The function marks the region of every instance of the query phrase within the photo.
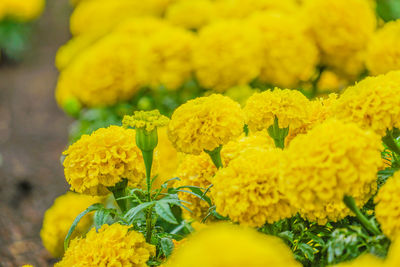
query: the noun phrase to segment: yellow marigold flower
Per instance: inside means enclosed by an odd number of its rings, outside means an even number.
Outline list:
[[[260,93],[256,93],[248,99],[247,103],[244,109],[244,111],[246,118],[246,122],[252,132],[266,129],[273,124],[275,116],[278,118],[279,127],[284,128],[289,127],[289,136],[295,136],[304,126],[309,124],[310,101],[301,93],[296,90],[285,89],[283,90],[276,88],[272,91],[268,90]]]
[[[43,225],[40,234],[44,246],[56,259],[62,256],[64,252],[64,240],[73,222],[78,215],[91,205],[95,203],[101,202],[101,198],[83,195],[71,192],[67,192],[67,193],[58,197],[50,208],[44,213]],[[92,223],[92,215],[87,215],[82,218],[73,232],[72,239],[79,236],[86,234]]]
[[[59,71],[63,70],[79,53],[83,51],[101,37],[101,34],[97,33],[89,33],[84,35],[78,36],[71,39],[65,44],[58,49],[55,60],[55,65]]]
[[[366,64],[368,69],[373,75],[382,74],[392,70],[400,70],[400,48],[398,44],[400,43],[400,20],[396,21],[388,22],[380,29],[375,33],[368,45],[366,60]]]
[[[240,104],[243,108],[244,107],[246,103],[248,98],[256,92],[259,90],[254,89],[248,85],[240,85],[242,86],[238,86],[232,87],[225,91],[224,95],[228,96],[229,97]]]
[[[164,20],[160,18],[148,16],[142,17],[135,17],[126,19],[115,27],[112,32],[115,33],[129,34],[134,36],[147,37],[157,31],[163,31],[167,27],[171,27],[171,25]]]
[[[66,157],[63,163],[65,176],[67,181],[71,186],[71,190],[82,193],[93,195],[104,195],[108,193],[107,187],[113,186],[119,182],[124,178],[128,179],[128,185],[132,187],[137,187],[141,185],[145,176],[145,168],[141,151],[137,147],[135,143],[135,130],[122,128],[117,126],[111,126],[107,128],[102,128],[94,132],[90,135],[83,135],[77,142],[73,144],[63,153]]]
[[[169,121],[168,117],[165,116],[160,114],[159,110],[154,110],[152,111],[136,111],[135,110],[134,115],[129,116],[129,115],[124,116],[122,123],[124,127],[130,127],[138,129],[138,128],[142,128],[149,132],[152,131],[158,127],[166,126],[167,125]]]
[[[213,2],[210,0],[194,0],[190,1],[184,0],[179,0],[169,6],[166,12],[166,19],[175,25],[183,27],[187,29],[198,29],[204,26],[212,21],[215,17],[215,8]]]
[[[27,22],[35,19],[41,15],[45,7],[46,1],[44,0],[2,0],[2,3],[0,3],[0,21],[3,16],[7,16],[15,20],[23,22]]]
[[[337,103],[338,95],[334,93],[330,93],[327,97],[322,97],[313,99],[310,104],[309,120],[309,124],[305,125],[305,129],[299,131],[304,133],[311,129],[317,125],[325,121],[329,118],[331,118],[335,115],[334,112],[334,105]]]
[[[338,67],[338,61],[343,65],[348,59],[353,60],[351,56],[358,52],[364,50],[376,27],[376,17],[375,12],[371,5],[366,0],[310,0],[305,2],[305,14],[304,19],[308,20],[311,33],[322,52],[324,63]]]
[[[392,240],[396,239],[400,234],[400,223],[399,219],[400,213],[400,203],[398,198],[400,197],[400,172],[396,172],[393,177],[389,178],[386,182],[380,189],[375,199],[376,204],[375,212],[376,218],[380,224],[382,230],[384,234]]]
[[[35,267],[32,265],[26,264],[21,267]]]
[[[365,129],[371,129],[381,136],[385,135],[387,129],[391,129],[394,127],[400,127],[400,122],[398,118],[400,117],[400,71],[394,71],[385,75],[381,75],[374,77],[368,77],[354,86],[348,87],[340,97],[335,106],[335,115],[342,120],[355,122],[361,127]]]
[[[97,232],[94,228],[87,234],[85,238],[79,238],[72,240],[62,260],[55,265],[57,267],[67,267],[74,266],[78,267],[117,266],[128,266],[147,267],[146,263],[149,259],[151,255],[155,255],[155,246],[146,243],[143,235],[135,231],[129,229],[131,226],[121,225],[117,223],[110,225],[103,225]]]
[[[344,262],[333,266],[331,267],[382,267],[387,266],[382,259],[379,258],[371,254],[365,254],[360,256],[354,260],[348,262]]]
[[[185,155],[185,156],[180,163],[176,172],[176,176],[181,180],[174,183],[174,187],[185,186],[195,186],[200,187],[206,189],[211,185],[211,181],[217,170],[207,153],[203,152],[199,155]],[[183,200],[192,203],[190,204],[185,204],[192,212],[187,211],[183,210],[185,217],[189,217],[201,221],[208,213],[210,207],[206,201],[200,199],[192,194],[183,192],[178,193],[179,198]],[[189,188],[184,190],[190,190]]]
[[[227,167],[219,170],[213,180],[214,185],[211,192],[213,200],[216,206],[216,211],[223,216],[228,216],[233,221],[246,226],[259,227],[267,223],[273,223],[279,220],[293,216],[296,212],[289,203],[289,202],[280,189],[279,178],[279,167],[283,151],[277,148],[268,150],[260,149],[249,149],[242,152],[240,156],[232,160]]]
[[[277,0],[245,0],[247,1],[239,0],[219,0],[215,2],[217,16],[222,19],[230,19],[235,18],[240,19],[245,18],[251,15],[256,12],[265,11],[276,11],[288,14],[292,14],[298,11],[299,7],[295,0],[275,1]]]
[[[301,267],[300,263],[296,262],[290,250],[281,239],[263,234],[249,228],[245,228],[235,225],[218,224],[207,228],[190,236],[183,246],[176,250],[166,264],[166,267],[179,267],[183,266],[188,267],[231,267],[254,266],[295,267]]]
[[[294,88],[301,82],[308,81],[315,72],[315,68],[319,60],[319,52],[314,42],[310,36],[306,34],[306,28],[299,18],[292,15],[275,12],[266,12],[253,15],[250,19],[250,23],[262,31],[262,47],[263,51],[262,56],[262,67],[259,79],[266,83],[287,88]]]
[[[196,76],[202,86],[206,88],[222,92],[231,87],[238,85],[243,85],[248,83],[259,75],[261,64],[261,40],[260,32],[249,24],[242,21],[221,21],[204,26],[199,33],[198,39],[194,47],[193,58],[193,62]]]
[[[400,239],[397,238],[396,240],[392,241],[391,245],[388,252],[385,263],[385,267],[396,267],[400,265]]]
[[[169,126],[169,138],[178,151],[190,154],[199,154],[204,150],[212,151],[220,146],[225,144],[232,139],[238,136],[243,132],[244,122],[244,116],[239,104],[235,102],[228,97],[217,94],[213,94],[206,97],[201,97],[191,100],[177,108],[173,114]]]
[[[98,32],[107,33],[114,27],[126,19],[139,16],[150,15],[157,15],[162,13],[170,0],[151,0],[143,1],[121,0],[98,0],[94,1],[84,1],[77,6],[71,16],[70,21],[70,28],[72,35],[76,36],[77,35],[92,32]]]
[[[177,90],[186,80],[190,78],[193,70],[192,57],[193,46],[195,39],[193,34],[186,30],[176,27],[164,27],[163,30],[159,30],[154,32],[145,39],[145,42],[149,49],[152,57],[148,59],[151,63],[150,70],[151,74],[149,84],[151,87],[156,89],[162,86],[169,90]]]
[[[293,139],[285,153],[285,160],[282,161],[281,176],[286,193],[292,205],[296,207],[301,215],[311,221],[324,224],[328,221],[337,221],[352,214],[342,201],[345,195],[351,196],[355,199],[357,206],[362,207],[375,192],[377,187],[376,174],[381,163],[381,153],[382,145],[379,137],[374,132],[361,130],[355,123],[345,123],[335,119],[331,119],[315,127],[304,135],[300,135]]]
[[[65,94],[60,92],[68,92],[79,100],[83,104],[90,107],[112,105],[120,101],[130,99],[145,83],[148,79],[149,71],[146,59],[150,57],[148,51],[142,43],[136,38],[121,34],[110,34],[94,44],[87,49],[71,62],[61,73],[56,90],[56,94],[58,103],[62,108]]]

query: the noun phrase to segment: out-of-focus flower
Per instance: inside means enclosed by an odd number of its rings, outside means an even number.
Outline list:
[[[382,267],[387,266],[382,259],[379,258],[371,254],[365,254],[360,256],[354,260],[348,262],[344,262],[333,266],[331,267]]]
[[[243,108],[244,107],[246,103],[248,98],[256,92],[257,92],[257,89],[254,89],[248,85],[242,85],[240,86],[235,86],[230,88],[226,90],[224,94],[240,104]]]
[[[46,1],[44,0],[2,0],[0,3],[0,19],[1,21],[4,17],[8,17],[14,20],[23,22],[27,22],[35,19],[41,15],[45,7]]]

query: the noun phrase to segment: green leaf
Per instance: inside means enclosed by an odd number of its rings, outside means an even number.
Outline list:
[[[162,238],[160,242],[161,248],[164,254],[167,258],[170,256],[174,248],[174,245],[171,239],[169,238]]]
[[[157,202],[155,206],[155,212],[164,220],[172,224],[178,224],[178,223],[173,214],[168,203],[163,202],[159,201],[161,202]]]
[[[131,209],[125,214],[124,219],[125,219],[131,223],[134,219],[137,214],[147,208],[155,204],[155,202],[153,201],[149,202],[146,202],[139,205]]]
[[[305,254],[307,258],[311,261],[314,259],[314,251],[312,247],[307,244],[303,243],[302,243],[298,245],[298,248]]]
[[[64,241],[64,250],[66,251],[68,247],[69,243],[69,241],[74,230],[79,222],[82,218],[84,216],[88,213],[90,212],[104,208],[103,204],[97,203],[90,206],[84,211],[77,216],[71,226]]]
[[[107,221],[108,220],[110,215],[113,211],[108,209],[102,209],[104,208],[97,210],[94,214],[94,225],[96,229],[96,231],[100,229],[102,225],[104,225]]]

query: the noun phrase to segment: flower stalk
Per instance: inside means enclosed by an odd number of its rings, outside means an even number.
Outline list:
[[[126,189],[128,182],[129,181],[125,178],[123,178],[122,181],[116,184],[114,185],[116,186],[108,187],[108,188],[113,194],[114,197],[121,211],[124,212],[127,210],[127,199],[119,199],[126,196]]]
[[[343,201],[348,208],[354,213],[362,225],[371,233],[375,235],[381,235],[381,233],[377,226],[367,219],[364,214],[360,211],[356,204],[354,198],[351,196],[346,196],[348,195],[344,196]]]

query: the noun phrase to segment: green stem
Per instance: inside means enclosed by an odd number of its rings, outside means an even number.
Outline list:
[[[146,242],[150,244],[151,243],[152,235],[153,226],[152,223],[152,212],[153,208],[151,207],[150,207],[147,212],[146,217]]]
[[[153,159],[153,154],[154,150],[148,151],[146,151],[142,150],[142,153],[145,165],[146,173],[146,180],[148,197],[148,201],[151,201],[151,171]]]
[[[371,223],[359,209],[357,206],[353,197],[349,196],[345,195],[347,196],[344,196],[343,201],[348,208],[353,212],[364,227],[370,232],[375,235],[380,235],[381,233],[379,229],[377,228],[375,224]]]
[[[128,181],[126,178],[123,178],[121,182],[117,183],[116,185],[112,187],[108,187],[108,189],[112,192],[115,199],[118,205],[122,212],[125,212],[127,209],[127,199],[118,199],[125,196],[126,196],[126,189]]]
[[[211,151],[207,150],[204,150],[210,157],[214,164],[217,168],[217,169],[222,168],[223,168],[223,166],[220,151],[221,153],[222,146],[222,145],[218,147]]]

